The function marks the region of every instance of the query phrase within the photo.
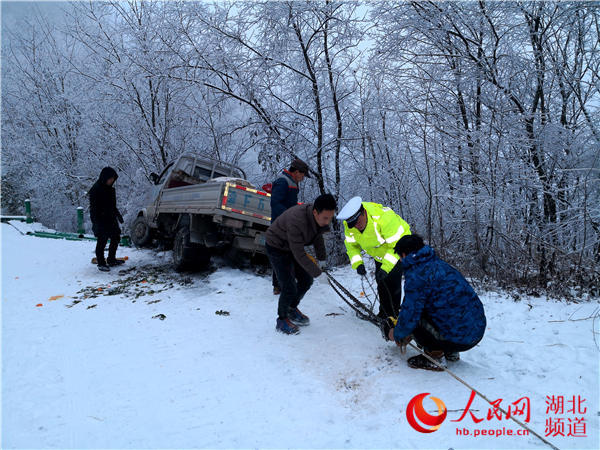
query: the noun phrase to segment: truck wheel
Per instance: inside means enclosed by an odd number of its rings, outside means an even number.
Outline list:
[[[175,271],[182,271],[189,268],[191,261],[191,251],[190,238],[189,227],[180,227],[175,236],[173,243],[173,263]]]
[[[209,249],[202,245],[190,243],[190,236],[189,227],[185,226],[178,229],[173,242],[173,263],[176,271],[193,270],[202,270],[207,268],[210,262],[211,257],[211,253]]]
[[[152,241],[151,230],[149,226],[146,221],[145,217],[140,216],[135,219],[132,225],[131,229],[132,229],[131,237],[133,244],[137,247],[143,247],[148,245]]]

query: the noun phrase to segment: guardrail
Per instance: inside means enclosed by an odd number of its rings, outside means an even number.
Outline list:
[[[77,217],[77,233],[42,231],[28,231],[24,234],[44,238],[58,239],[75,240],[82,240],[97,241],[96,237],[85,235],[83,207],[77,207],[76,211]],[[6,215],[0,216],[0,221],[6,223],[13,220],[24,222],[31,224],[35,222],[35,220],[32,215],[31,202],[29,198],[24,201],[25,212],[25,216],[11,215]],[[123,235],[120,241],[120,245],[122,246],[131,247],[131,242],[129,235]]]

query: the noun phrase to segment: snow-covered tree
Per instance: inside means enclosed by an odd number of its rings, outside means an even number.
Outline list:
[[[75,2],[65,5],[66,20],[59,25],[48,23],[41,13],[7,32],[2,44],[2,171],[3,209],[31,196],[39,216],[46,224],[73,228],[75,206],[86,205],[85,193],[104,165],[117,168],[124,212],[133,211],[147,188],[148,177],[186,150],[242,165],[256,185],[268,182],[296,156],[308,161],[313,177],[304,184],[303,200],[310,201],[320,192],[332,192],[341,204],[354,195],[392,207],[446,257],[468,273],[509,283],[553,287],[559,278],[590,287],[598,284],[600,253],[600,36],[598,2],[361,2],[338,1],[132,2]],[[341,262],[345,260],[341,247],[333,247]]]

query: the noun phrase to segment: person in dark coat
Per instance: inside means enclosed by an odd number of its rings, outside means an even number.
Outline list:
[[[281,285],[281,292],[278,305],[278,317],[276,323],[276,330],[286,334],[299,334],[299,326],[305,326],[309,324],[309,318],[298,309],[298,305],[313,283],[313,279],[321,275],[326,259],[326,252],[323,234],[330,230],[329,225],[335,213],[336,205],[334,197],[330,194],[325,194],[318,197],[313,204],[296,205],[283,213],[268,229],[266,235],[266,249],[267,255]],[[308,256],[304,247],[313,244],[318,261],[318,265]]]
[[[308,165],[303,161],[299,159],[294,159],[291,164],[289,170],[284,170],[272,184],[271,189],[271,224],[284,212],[298,203],[299,184],[305,177],[309,177],[309,172]],[[273,295],[279,295],[281,291],[275,272],[273,272],[272,280],[273,282]]]
[[[110,271],[109,266],[116,266],[124,262],[116,259],[116,253],[120,239],[121,232],[118,222],[123,223],[123,218],[116,205],[116,192],[113,186],[118,177],[117,171],[110,167],[105,167],[102,170],[98,179],[88,193],[90,202],[90,216],[92,223],[93,234],[97,237],[96,254],[97,262],[99,270],[104,271]],[[104,249],[109,238],[110,240],[108,257],[105,261],[104,254]]]
[[[471,286],[458,270],[436,256],[435,251],[423,243],[423,239],[418,235],[413,234],[401,238],[395,246],[396,253],[401,256],[405,279],[404,289],[405,293],[404,300],[395,326],[389,333],[389,338],[394,340],[404,353],[409,342],[414,339],[418,346],[422,347],[427,355],[444,365],[442,357],[449,361],[458,361],[460,352],[471,349],[480,342],[485,332],[486,320],[482,303]],[[408,359],[408,365],[413,368],[420,368],[430,370],[442,370],[421,354]]]
[[[299,183],[306,177],[310,177],[309,173],[308,166],[305,162],[299,159],[295,159],[291,164],[289,170],[284,170],[272,184],[271,191],[271,221],[273,222],[284,212],[291,207],[298,204]]]

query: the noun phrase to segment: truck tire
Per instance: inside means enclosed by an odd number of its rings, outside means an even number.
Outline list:
[[[189,227],[185,226],[179,228],[175,236],[173,243],[173,248],[172,252],[174,269],[177,271],[183,271],[188,269],[191,264],[191,248]]]
[[[209,265],[211,256],[210,250],[202,245],[190,243],[190,232],[188,226],[183,226],[178,229],[173,242],[173,266],[176,271],[195,270],[200,270],[204,269]]]
[[[133,243],[136,247],[144,247],[150,244],[152,240],[151,229],[146,220],[144,216],[140,216],[136,218],[131,227],[131,239]]]

